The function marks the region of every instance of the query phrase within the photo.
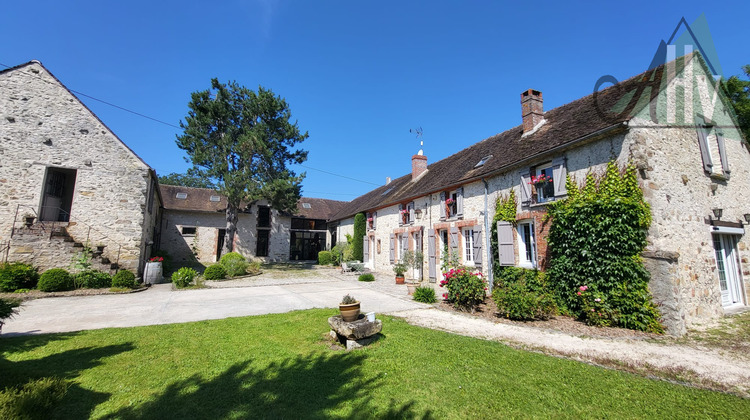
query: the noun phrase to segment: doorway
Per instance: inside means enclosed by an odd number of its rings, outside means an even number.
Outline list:
[[[216,250],[216,261],[219,262],[222,255],[222,251],[224,246],[226,233],[226,229],[218,229],[217,245]]]
[[[742,282],[741,263],[737,246],[740,236],[731,234],[714,234],[713,239],[721,293],[722,306],[727,307],[744,304],[742,296]]]
[[[46,171],[42,197],[42,205],[39,213],[41,221],[56,221],[69,222],[70,216],[77,172],[75,169],[68,169],[48,167]]]

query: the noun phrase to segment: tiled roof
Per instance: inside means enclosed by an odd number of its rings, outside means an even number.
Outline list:
[[[632,92],[649,72],[645,72],[606,89],[600,90],[595,98],[593,94],[545,112],[544,117],[545,123],[529,134],[522,137],[523,129],[520,125],[486,139],[428,166],[428,172],[412,182],[411,173],[393,180],[390,184],[379,187],[353,200],[333,216],[331,220],[339,220],[350,217],[359,212],[378,209],[436,192],[509,170],[531,159],[544,156],[606,129],[621,127],[623,123],[631,118],[632,112],[615,117],[603,116],[599,110],[611,110],[628,94]],[[483,166],[474,168],[481,159],[492,154]]]
[[[227,199],[212,189],[197,188],[168,185],[160,185],[160,189],[163,199],[163,205],[165,209],[174,210],[205,212],[224,212],[227,205]],[[334,200],[315,198],[302,197],[298,203],[295,215],[307,218],[328,220],[334,213],[339,211],[348,203]],[[177,198],[178,193],[184,194],[184,198]],[[218,198],[218,201],[212,201],[211,197]]]

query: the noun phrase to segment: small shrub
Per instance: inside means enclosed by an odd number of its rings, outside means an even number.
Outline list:
[[[375,278],[373,274],[369,273],[364,273],[366,274],[362,274],[358,277],[358,281],[367,282],[371,282],[375,280]]]
[[[1,327],[5,319],[9,319],[13,317],[17,312],[17,308],[21,305],[22,301],[16,298],[8,299],[0,298],[0,325]]]
[[[38,284],[38,289],[45,292],[49,292],[73,290],[75,286],[72,276],[65,270],[60,268],[56,268],[45,271],[40,277]]]
[[[206,280],[220,280],[226,278],[227,272],[223,265],[219,264],[213,264],[205,269],[203,275]]]
[[[253,261],[248,264],[246,271],[247,273],[252,275],[256,275],[261,273],[261,262],[257,261]]]
[[[446,287],[448,291],[442,296],[453,304],[456,308],[473,311],[477,305],[483,302],[486,296],[486,284],[481,273],[472,271],[464,267],[453,268],[444,274],[445,279],[440,282],[440,287]]]
[[[432,287],[417,287],[414,292],[413,299],[418,302],[427,303],[429,304],[437,302],[435,291]]]
[[[53,417],[55,405],[61,402],[67,391],[68,384],[65,380],[58,378],[43,378],[31,381],[19,388],[15,387],[7,388],[0,392],[0,418],[5,419],[40,419]]]
[[[179,288],[183,288],[189,286],[193,281],[198,274],[195,270],[189,267],[183,267],[172,274],[172,282]]]
[[[39,275],[36,268],[29,264],[23,263],[12,263],[8,264],[0,264],[0,291],[7,292],[12,292],[18,289],[25,288],[30,289],[36,287],[39,277]]]
[[[112,276],[107,273],[97,270],[89,270],[78,273],[74,277],[75,288],[107,288],[112,286]]]
[[[127,270],[120,270],[112,277],[111,286],[114,288],[127,288],[131,289],[136,287],[135,275],[131,271]]]
[[[320,251],[318,255],[318,264],[321,265],[331,265],[333,262],[333,257],[331,251]]]
[[[529,320],[538,319],[545,320],[558,312],[552,292],[547,287],[545,274],[539,271],[513,267],[507,267],[502,270],[495,284],[492,296],[497,306],[500,315],[509,319],[518,320]]]
[[[231,277],[245,275],[248,265],[248,264],[245,258],[240,254],[236,252],[231,252],[224,255],[220,258],[220,264],[223,265],[227,272],[227,275]]]

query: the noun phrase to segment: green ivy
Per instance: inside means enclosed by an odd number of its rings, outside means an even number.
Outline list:
[[[633,164],[621,169],[611,160],[604,175],[587,174],[585,184],[580,188],[568,177],[566,183],[568,198],[548,205],[548,215],[552,221],[548,237],[549,267],[547,272],[550,282],[554,286],[558,304],[581,319],[587,319],[579,293],[584,285],[591,293],[605,298],[610,307],[607,323],[626,328],[663,333],[663,327],[658,323],[659,315],[648,290],[649,273],[643,265],[641,254],[646,245],[647,230],[651,223],[650,206],[644,201]]]
[[[499,270],[502,268],[499,263],[499,259],[497,237],[497,221],[506,221],[516,225],[517,211],[517,203],[514,190],[511,188],[509,195],[499,196],[496,201],[496,209],[491,228],[491,246],[493,258],[493,271],[495,276],[499,276],[500,274]]]

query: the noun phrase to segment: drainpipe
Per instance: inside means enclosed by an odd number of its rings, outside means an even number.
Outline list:
[[[488,184],[485,178],[481,178],[484,185],[484,212],[485,240],[486,258],[488,270],[487,276],[488,282],[488,289],[491,295],[493,284],[494,279],[492,263],[493,263],[490,237],[491,233],[491,226],[489,225],[488,210]]]

